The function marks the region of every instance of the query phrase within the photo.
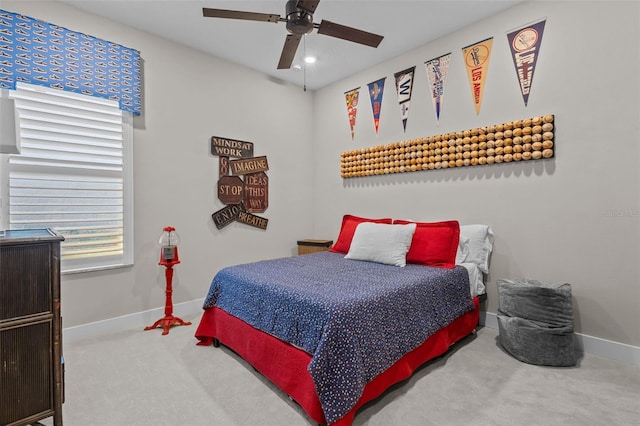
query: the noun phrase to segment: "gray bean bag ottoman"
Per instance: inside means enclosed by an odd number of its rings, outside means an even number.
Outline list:
[[[535,280],[499,280],[497,284],[499,301],[498,318],[499,335],[498,342],[506,351],[517,359],[530,364],[552,366],[576,366],[576,359],[574,339],[572,299],[570,284],[545,284]]]

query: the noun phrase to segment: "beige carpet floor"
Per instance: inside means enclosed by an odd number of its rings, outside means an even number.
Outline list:
[[[228,349],[196,346],[195,331],[200,316],[182,317],[194,325],[173,327],[168,335],[162,336],[160,330],[120,330],[100,337],[80,340],[64,346],[66,391],[63,413],[65,426],[198,426],[203,425],[240,426],[314,425],[299,407]],[[452,348],[448,354],[425,365],[410,379],[394,387],[380,398],[361,409],[353,425],[414,426],[436,425],[441,426],[473,425],[500,426],[594,425],[613,426],[640,425],[640,368],[586,354],[575,368],[554,368],[529,365],[513,359],[496,344],[497,330],[481,328],[476,336],[470,336]],[[51,419],[44,419],[43,425],[52,425]]]

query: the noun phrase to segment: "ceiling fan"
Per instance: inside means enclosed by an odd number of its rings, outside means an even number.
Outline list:
[[[313,14],[320,0],[288,0],[286,4],[286,18],[276,14],[259,13],[219,9],[203,8],[203,16],[208,17],[247,20],[277,23],[286,21],[286,28],[289,33],[286,37],[277,69],[289,69],[292,63],[299,44],[302,37],[316,28],[318,33],[377,48],[384,36],[382,36],[354,28],[323,20],[318,24],[313,22]]]

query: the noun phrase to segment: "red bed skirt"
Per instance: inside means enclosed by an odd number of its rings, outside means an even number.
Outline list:
[[[312,356],[306,352],[257,329],[216,307],[205,309],[195,336],[199,341],[198,345],[212,345],[214,338],[238,354],[299,404],[309,417],[319,424],[327,424],[311,377],[307,369]],[[446,327],[433,334],[421,345],[407,354],[385,371],[380,374],[365,386],[362,396],[353,409],[332,425],[339,426],[351,425],[357,410],[366,403],[376,398],[392,385],[410,377],[416,369],[424,363],[445,353],[452,344],[470,334],[478,324],[479,314],[479,299],[474,297],[475,309],[459,317]]]

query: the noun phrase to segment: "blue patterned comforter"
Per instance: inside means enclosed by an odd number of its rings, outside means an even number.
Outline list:
[[[458,266],[453,269],[434,268],[410,264],[404,268],[363,261],[345,259],[342,254],[326,252],[232,266],[220,270],[214,278],[204,303],[204,308],[215,306],[255,327],[304,350],[313,356],[308,368],[312,377],[328,423],[333,423],[349,412],[359,399],[365,385],[408,352],[414,349],[435,332],[474,307],[470,296],[468,274],[463,267]]]

